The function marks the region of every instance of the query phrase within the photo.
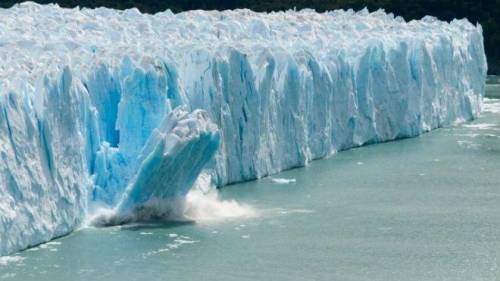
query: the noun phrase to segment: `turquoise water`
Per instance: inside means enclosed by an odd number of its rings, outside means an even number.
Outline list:
[[[223,188],[219,195],[226,200],[233,199],[253,207],[258,214],[253,217],[210,222],[131,225],[106,228],[87,228],[52,242],[7,258],[0,258],[0,280],[297,280],[499,280],[500,275],[500,100],[486,100],[486,110],[478,120],[452,128],[441,129],[417,138],[368,146],[340,153],[328,159],[313,162],[310,166],[284,172],[273,177],[296,180],[287,184],[279,184],[269,178]]]

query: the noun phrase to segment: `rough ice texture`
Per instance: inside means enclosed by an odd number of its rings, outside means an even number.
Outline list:
[[[131,208],[152,198],[185,195],[203,167],[217,186],[257,178],[298,166],[341,150],[365,144],[415,136],[434,128],[473,118],[479,114],[487,69],[481,28],[461,19],[448,23],[429,17],[411,23],[382,11],[368,12],[337,11],[319,14],[309,10],[265,14],[244,10],[218,12],[194,11],[174,15],[169,11],[152,15],[143,15],[136,10],[118,11],[107,9],[63,9],[53,5],[43,6],[27,3],[0,11],[0,253],[6,254],[70,232],[84,220],[89,206],[96,202],[117,208]]]
[[[124,215],[135,208],[139,208],[151,201],[169,200],[185,196],[193,185],[201,171],[212,158],[218,148],[220,138],[216,126],[206,120],[205,112],[197,110],[190,114],[181,107],[174,110],[157,129],[155,129],[141,153],[139,160],[142,164],[134,179],[129,184],[117,206],[117,212]]]

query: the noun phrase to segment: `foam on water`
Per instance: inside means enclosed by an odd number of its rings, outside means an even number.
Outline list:
[[[1,257],[0,258],[0,266],[3,266],[8,265],[14,263],[18,263],[22,262],[25,258],[24,257],[16,256],[3,256]]]
[[[484,98],[483,103],[482,110],[483,112],[494,113],[500,113],[500,99],[498,99]]]
[[[471,128],[476,128],[480,130],[486,129],[490,129],[496,126],[496,124],[485,123],[482,123],[478,124],[467,124],[463,126]]]

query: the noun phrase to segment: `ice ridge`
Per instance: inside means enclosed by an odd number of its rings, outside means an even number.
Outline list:
[[[416,136],[432,129],[475,118],[480,112],[487,70],[481,25],[474,26],[466,20],[443,22],[431,17],[409,22],[382,11],[336,11],[319,13],[309,10],[266,13],[257,13],[247,10],[223,11],[194,11],[175,14],[169,11],[146,16],[135,9],[120,11],[109,9],[64,9],[54,5],[41,5],[27,2],[8,9],[0,9],[0,168],[0,254],[10,253],[68,233],[80,225],[95,204],[107,205],[123,215],[154,200],[163,201],[185,195],[201,173],[208,174],[217,186],[258,178],[307,163],[339,151],[366,144]]]

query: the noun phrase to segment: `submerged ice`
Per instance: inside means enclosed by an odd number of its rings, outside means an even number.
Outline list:
[[[217,186],[263,177],[351,147],[414,136],[433,129],[476,117],[480,110],[487,68],[481,28],[461,19],[446,23],[430,17],[409,22],[382,11],[336,11],[319,14],[310,10],[269,13],[256,13],[248,10],[226,11],[196,11],[174,14],[169,11],[146,16],[135,10],[117,11],[109,9],[63,9],[53,5],[44,6],[25,2],[8,9],[0,9],[0,178],[0,254],[6,254],[65,234],[76,228],[97,205],[112,209],[115,216],[124,217],[159,202],[163,204],[184,198],[201,175]]]

